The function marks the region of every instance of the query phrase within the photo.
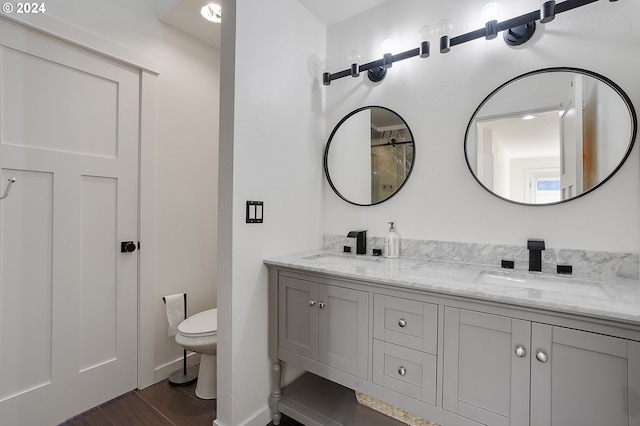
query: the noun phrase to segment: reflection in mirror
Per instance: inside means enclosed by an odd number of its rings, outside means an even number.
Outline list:
[[[516,78],[499,87],[482,102],[470,120],[466,135],[465,152],[467,163],[474,176],[483,187],[498,197],[520,204],[553,204],[576,198],[593,190],[610,178],[621,166],[628,156],[633,145],[637,130],[637,120],[634,109],[627,95],[614,83],[604,77],[589,71],[570,68],[551,68],[532,72]]]
[[[398,114],[384,107],[373,106],[361,108],[352,112],[342,119],[334,129],[327,144],[324,157],[325,173],[332,188],[341,198],[350,203],[358,205],[373,205],[385,201],[396,193],[404,184],[410,175],[414,162],[415,148],[412,134],[407,124]]]

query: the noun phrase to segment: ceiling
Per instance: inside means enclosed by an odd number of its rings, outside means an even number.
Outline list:
[[[318,19],[327,26],[331,25],[369,9],[386,2],[387,0],[302,0],[298,0],[301,4],[311,12]]]
[[[220,24],[210,23],[200,16],[200,9],[212,0],[157,0],[159,19],[166,24],[193,37],[218,50],[220,49]],[[300,4],[308,10],[320,21],[325,25],[329,26],[390,0],[298,0]],[[224,21],[224,9],[222,12]]]
[[[201,8],[212,0],[163,0],[158,3],[166,3],[168,10],[166,11],[159,10],[159,19],[166,24],[193,37],[214,48],[220,51],[220,44],[221,24],[212,23],[201,17],[200,12]],[[163,6],[159,5],[159,9]]]
[[[558,110],[546,112],[533,114],[535,118],[530,120],[523,120],[524,113],[518,116],[498,117],[492,120],[482,121],[479,129],[492,129],[494,139],[501,143],[507,157],[511,159],[521,159],[551,157],[560,157],[560,116]]]

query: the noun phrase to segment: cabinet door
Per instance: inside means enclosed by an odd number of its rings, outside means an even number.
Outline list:
[[[640,343],[598,334],[534,323],[532,327],[531,386],[531,426],[553,425],[564,426],[582,425],[635,426],[640,424]]]
[[[318,360],[318,284],[313,282],[287,277],[281,277],[279,283],[279,347],[291,352],[313,360]]]
[[[369,305],[369,298],[367,292],[328,285],[319,285],[319,301],[318,305],[319,325],[319,362],[364,379],[368,379],[368,343],[370,338],[368,313]]]
[[[447,410],[487,425],[497,426],[518,425],[529,425],[529,396],[530,378],[529,347],[531,327],[530,322],[499,316],[447,307],[445,312],[443,397],[443,407]]]

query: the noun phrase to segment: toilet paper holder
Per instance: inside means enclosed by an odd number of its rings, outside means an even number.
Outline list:
[[[170,385],[175,386],[186,386],[196,381],[197,377],[197,369],[193,368],[192,371],[188,371],[187,364],[187,350],[183,348],[183,368],[174,372],[169,376],[168,380]],[[183,292],[184,300],[184,319],[188,318],[187,317],[187,294]],[[163,301],[166,305],[166,301],[165,297],[161,297]]]

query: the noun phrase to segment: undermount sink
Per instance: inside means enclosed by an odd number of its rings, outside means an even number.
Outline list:
[[[302,258],[306,260],[311,260],[318,264],[326,264],[342,266],[369,266],[378,261],[381,258],[367,255],[341,254],[336,253],[322,253]]]
[[[609,297],[608,292],[599,283],[585,280],[550,275],[501,271],[482,271],[478,278],[480,282],[535,290],[549,291],[574,295],[598,297]]]

